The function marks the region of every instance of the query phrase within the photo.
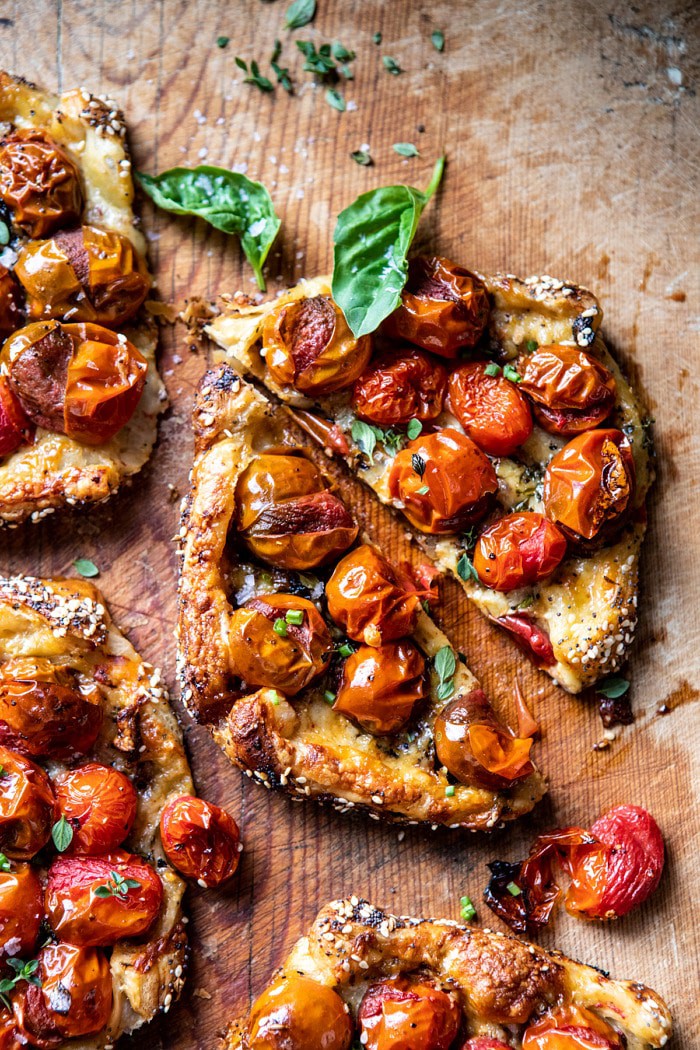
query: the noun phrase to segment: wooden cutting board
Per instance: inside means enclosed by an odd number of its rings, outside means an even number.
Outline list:
[[[443,622],[499,703],[509,706],[516,672],[545,732],[537,756],[551,779],[551,794],[532,818],[493,837],[423,834],[351,819],[266,792],[229,767],[204,733],[182,718],[201,794],[229,808],[241,826],[246,847],[240,875],[224,893],[190,892],[193,967],[182,1002],[134,1042],[135,1047],[206,1048],[233,1014],[245,1009],[325,900],[355,892],[403,913],[458,917],[461,894],[480,902],[489,858],[519,858],[536,831],[562,823],[591,821],[610,804],[630,801],[650,807],[663,828],[670,858],[662,887],[648,906],[614,926],[589,925],[561,914],[543,939],[618,976],[644,980],[667,997],[677,1018],[676,1048],[699,1045],[697,828],[700,533],[697,514],[700,465],[697,438],[700,302],[698,255],[698,17],[692,0],[609,1],[533,0],[403,2],[321,0],[314,25],[291,34],[282,29],[287,0],[159,0],[6,1],[0,5],[0,65],[54,90],[80,85],[114,96],[126,111],[137,168],[150,172],[202,161],[236,167],[267,183],[284,223],[269,266],[271,289],[330,268],[334,216],[361,191],[396,180],[426,185],[433,160],[443,148],[449,157],[444,189],[422,221],[418,242],[476,268],[551,274],[590,286],[604,304],[604,332],[655,416],[659,479],[652,494],[640,625],[631,664],[636,725],[620,731],[607,751],[592,750],[603,733],[594,702],[561,694],[471,609],[453,583],[443,585]],[[174,683],[175,555],[172,541],[191,460],[189,407],[206,359],[180,326],[163,328],[163,368],[172,401],[152,462],[135,483],[107,505],[79,518],[52,518],[3,536],[1,571],[70,575],[75,557],[93,558],[112,611],[139,649]],[[236,243],[200,224],[142,207],[160,294],[167,301],[254,287]],[[346,113],[333,110],[302,69],[295,39],[338,40],[357,52]],[[245,85],[233,56],[258,60],[264,73],[277,36],[297,87],[294,97]],[[405,543],[402,526],[348,482],[359,518],[382,546],[396,553]],[[422,156],[404,161],[391,148],[394,141],[415,142]],[[367,142],[375,164],[360,168],[348,155]],[[435,28],[446,34],[442,55],[430,45]],[[404,71],[395,77],[381,63],[390,55]],[[499,925],[482,904],[481,922]]]

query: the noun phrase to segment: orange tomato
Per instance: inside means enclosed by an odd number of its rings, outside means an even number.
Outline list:
[[[162,812],[160,823],[161,842],[166,856],[174,868],[187,877],[194,879],[204,888],[218,887],[234,875],[238,867],[241,853],[239,828],[233,818],[224,810],[214,804],[192,796],[180,796],[169,803]]]
[[[418,350],[406,348],[387,352],[371,361],[368,367],[356,382],[353,393],[353,408],[359,419],[381,426],[394,426],[406,424],[414,417],[424,424],[438,417],[442,411],[447,387],[447,374],[445,368],[428,355]]]
[[[551,575],[562,561],[566,553],[566,539],[557,527],[542,515],[534,512],[520,512],[506,515],[485,529],[480,536],[475,549],[473,563],[480,580],[484,585],[502,592],[508,592],[526,586],[530,586]]]
[[[112,1008],[112,979],[108,958],[99,948],[86,948],[61,943],[46,945],[38,954],[37,984],[21,982],[13,1002],[16,1023],[25,1041],[34,1046],[47,1048],[61,1046],[64,1040],[93,1034],[104,1028],[109,1020]]]
[[[33,955],[43,915],[43,890],[37,871],[27,863],[8,863],[4,863],[0,875],[0,971],[5,972],[7,958],[29,958]]]
[[[90,690],[89,697],[81,693],[77,681],[66,669],[57,667],[45,659],[17,664],[10,672],[18,677],[0,679],[0,743],[21,753],[34,757],[71,759],[90,750],[98,737],[103,720],[103,710],[96,690]]]
[[[0,264],[0,339],[4,339],[23,324],[23,316],[20,287],[14,275],[4,266]]]
[[[461,1009],[452,995],[419,978],[399,977],[372,985],[364,995],[358,1013],[361,1045],[367,1050],[449,1050],[457,1036],[461,1021]]]
[[[73,829],[73,837],[66,852],[72,854],[97,855],[111,851],[120,846],[131,830],[135,819],[137,807],[137,795],[131,780],[113,766],[105,766],[95,762],[91,762],[67,772],[54,781],[57,802],[60,812]]]
[[[395,571],[388,561],[369,545],[362,545],[349,553],[339,562],[328,581],[325,588],[329,614],[351,639],[375,646],[412,634],[420,612],[420,600],[415,589],[410,591],[399,580]]]
[[[501,375],[490,375],[486,372],[488,361],[469,361],[456,367],[449,375],[449,403],[452,411],[463,427],[466,433],[482,450],[490,455],[502,457],[510,455],[529,438],[533,427],[531,412],[527,401],[515,383]]]
[[[353,1025],[347,1008],[338,994],[331,988],[301,975],[279,976],[254,1003],[248,1024],[246,1047],[252,1050],[350,1050],[353,1033]]]
[[[584,1007],[566,1004],[554,1008],[528,1027],[523,1035],[522,1046],[523,1050],[623,1050],[625,1044],[619,1034],[605,1021],[592,1011]]]
[[[548,432],[565,436],[571,436],[601,425],[615,406],[616,384],[613,374],[596,358],[575,347],[551,345],[540,348],[525,360],[520,389],[533,400],[535,417],[540,425]]]
[[[0,778],[0,850],[12,859],[29,860],[49,841],[56,811],[53,789],[46,773],[38,766],[23,756],[0,745],[0,766],[3,774]]]
[[[332,708],[349,718],[369,733],[383,735],[398,732],[410,719],[414,711],[427,695],[428,688],[425,673],[425,660],[416,646],[406,639],[376,647],[362,646],[345,661],[341,682]]]
[[[11,211],[14,223],[33,238],[46,236],[59,227],[71,224],[79,220],[83,205],[83,196],[78,169],[62,148],[42,130],[23,129],[14,131],[4,138],[0,147],[0,198]]]

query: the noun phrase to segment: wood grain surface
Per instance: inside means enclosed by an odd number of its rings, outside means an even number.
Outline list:
[[[229,808],[242,827],[246,849],[240,874],[225,893],[190,892],[194,957],[188,990],[181,1003],[134,1042],[135,1047],[206,1048],[232,1015],[244,1010],[324,901],[353,892],[404,913],[458,917],[460,895],[481,899],[488,859],[520,857],[534,833],[555,823],[590,822],[609,804],[631,801],[651,808],[667,840],[669,860],[662,887],[649,904],[615,926],[590,925],[561,914],[543,939],[618,976],[646,981],[668,998],[678,1021],[674,1047],[690,1050],[700,1043],[698,979],[698,753],[700,458],[698,451],[700,273],[697,245],[699,23],[693,0],[639,0],[634,4],[577,0],[528,0],[401,2],[321,0],[314,25],[292,35],[282,29],[287,0],[123,0],[4,0],[0,5],[0,65],[54,90],[79,85],[115,96],[127,113],[136,165],[147,172],[202,160],[242,169],[269,187],[284,224],[269,265],[271,288],[329,269],[334,215],[360,191],[399,179],[423,186],[440,149],[449,155],[443,190],[423,218],[418,242],[477,268],[552,274],[592,287],[604,305],[604,332],[655,416],[659,477],[651,501],[649,538],[644,555],[641,621],[632,660],[634,727],[620,730],[608,750],[592,750],[603,734],[594,703],[560,693],[472,610],[452,583],[444,584],[442,620],[498,702],[509,706],[515,672],[545,729],[538,756],[551,781],[551,795],[530,820],[491,837],[412,833],[348,818],[265,792],[230,768],[203,731],[182,718],[201,794]],[[128,490],[88,516],[49,520],[2,536],[1,571],[70,575],[76,556],[93,558],[112,611],[138,647],[174,684],[175,560],[173,540],[191,458],[189,410],[206,359],[178,325],[162,329],[163,366],[172,401],[152,463]],[[199,224],[142,208],[161,297],[179,304],[189,295],[254,288],[235,241]],[[335,112],[302,69],[293,38],[340,41],[357,52],[346,113]],[[266,65],[276,36],[298,87],[294,97],[245,85],[234,55]],[[347,481],[359,517],[381,545],[396,552],[406,543],[400,525]],[[390,149],[394,141],[415,141],[422,156],[404,161]],[[348,155],[368,142],[374,166],[358,167]],[[394,56],[404,73],[393,77],[382,66],[381,55]],[[445,32],[444,54],[430,46],[434,28]],[[498,924],[482,904],[481,922]]]

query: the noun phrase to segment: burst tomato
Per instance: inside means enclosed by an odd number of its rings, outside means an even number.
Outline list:
[[[642,806],[620,805],[603,814],[591,827],[591,834],[606,846],[604,888],[597,902],[580,907],[580,901],[569,891],[569,908],[581,911],[590,918],[614,918],[623,916],[646,900],[658,888],[664,865],[665,853],[662,835],[654,818]]]
[[[136,791],[128,777],[115,768],[92,762],[66,773],[54,782],[57,803],[60,811],[72,828],[73,837],[67,851],[72,854],[97,855],[111,851],[120,846],[131,830],[136,815],[137,803]]]
[[[539,424],[548,432],[565,436],[572,436],[601,425],[609,415],[615,403],[616,383],[613,374],[593,356],[575,347],[553,345],[540,348],[525,361],[521,389],[534,401],[534,413]]]
[[[326,596],[329,614],[351,639],[375,646],[412,634],[420,612],[420,601],[416,588],[409,589],[406,580],[399,580],[396,572],[387,560],[369,545],[362,545],[349,553],[338,564],[326,585]]]
[[[509,456],[529,438],[533,427],[531,412],[527,401],[515,383],[501,375],[491,375],[487,374],[488,361],[471,361],[457,366],[449,375],[449,404],[452,412],[457,418],[470,438],[485,452],[494,456]]]
[[[461,1008],[452,996],[424,980],[416,978],[398,977],[372,985],[364,995],[358,1013],[361,1045],[367,1050],[449,1050],[457,1035],[461,1021]]]
[[[46,945],[38,954],[38,968],[36,974],[39,984],[21,983],[13,1004],[17,1023],[22,1034],[33,1047],[58,1047],[66,1040],[98,1032],[108,1023],[112,1007],[112,979],[106,954],[99,949],[80,947],[62,943]]]
[[[252,1050],[349,1050],[353,1034],[352,1022],[347,1008],[338,994],[331,988],[301,975],[279,976],[253,1004],[248,1024],[246,1046]]]
[[[237,530],[252,553],[264,561],[281,568],[303,570],[317,567],[337,557],[353,543],[359,530],[340,499],[328,491],[327,483],[320,470],[303,455],[283,454],[265,454],[257,457],[240,475],[236,488],[236,520]]]
[[[454,358],[461,347],[474,347],[481,337],[488,321],[490,309],[488,294],[482,281],[472,273],[447,259],[438,257],[417,257],[410,260],[407,281],[401,295],[401,303],[384,324],[384,330],[390,337],[405,340],[447,358]]]
[[[192,796],[180,796],[169,803],[162,812],[160,823],[161,840],[165,854],[172,865],[182,874],[193,879],[206,888],[219,886],[234,875],[238,867],[241,853],[239,828],[233,818],[223,809],[213,804]]]
[[[0,197],[11,211],[14,223],[33,238],[46,236],[59,227],[71,224],[79,220],[83,204],[83,196],[77,167],[62,148],[43,131],[25,129],[14,131],[4,139],[0,147]]]
[[[345,661],[341,682],[332,708],[344,715],[373,735],[397,733],[410,719],[416,708],[427,697],[428,687],[425,674],[425,661],[417,646],[405,639],[374,648],[363,645]]]
[[[505,592],[532,585],[551,575],[563,560],[566,552],[566,539],[556,526],[542,515],[531,512],[521,512],[507,515],[490,525],[480,536],[475,549],[473,563],[481,582],[492,589]]]
[[[34,432],[34,426],[24,412],[20,403],[13,393],[6,376],[0,374],[0,456],[6,456],[17,450],[21,445],[29,443],[32,439]]]
[[[498,489],[498,480],[489,460],[473,441],[455,429],[446,428],[432,434],[422,435],[397,454],[394,460],[389,478],[390,496],[403,502],[405,515],[416,528],[426,533],[454,533],[464,530],[484,516],[493,502]]]
[[[509,1046],[500,1040],[489,1036],[476,1036],[468,1039],[460,1050],[512,1050]]]
[[[37,873],[28,863],[5,863],[2,868],[7,870],[0,870],[0,971],[4,971],[7,957],[32,957],[43,916],[43,890]]]
[[[586,1007],[571,1005],[557,1006],[528,1027],[523,1035],[522,1046],[523,1050],[623,1050],[626,1045],[621,1036],[605,1021]]]
[[[0,679],[0,743],[24,754],[35,757],[70,759],[89,751],[97,739],[103,720],[103,711],[96,689],[90,689],[88,696],[82,694],[76,680],[67,669],[52,665],[48,660],[15,662],[11,667],[6,666],[3,673],[14,676]]]
[[[447,374],[444,367],[419,350],[403,349],[388,352],[373,360],[354,385],[353,404],[355,414],[362,420],[381,426],[393,426],[405,424],[414,418],[425,423],[437,418],[442,411],[447,387]]]
[[[159,913],[163,898],[163,885],[155,870],[140,857],[119,850],[97,857],[57,857],[49,868],[45,899],[45,908],[51,927],[61,940],[83,947],[112,945],[121,939],[139,936],[149,929]]]
[[[0,339],[4,340],[13,332],[23,324],[23,317],[20,286],[12,273],[4,266],[0,264]]]
[[[539,626],[525,613],[512,613],[497,618],[496,623],[510,633],[518,644],[532,660],[536,667],[547,667],[553,665],[556,661],[552,644],[548,635],[544,629]]]
[[[54,821],[56,809],[54,795],[49,778],[43,770],[25,757],[4,747],[0,746],[0,836],[0,850],[12,859],[30,859],[48,842]]]

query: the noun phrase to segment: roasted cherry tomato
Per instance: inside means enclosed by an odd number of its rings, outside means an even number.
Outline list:
[[[395,570],[385,558],[369,545],[362,545],[349,553],[339,562],[326,585],[326,595],[329,614],[351,639],[375,646],[412,634],[420,612],[420,601],[416,587],[411,588],[406,579],[400,580]]]
[[[572,872],[572,877],[584,892],[584,900],[573,880],[568,895],[567,907],[584,913],[589,918],[609,919],[623,916],[646,900],[658,888],[664,865],[665,853],[662,835],[654,818],[641,806],[621,805],[612,808],[600,817],[591,827],[591,834],[607,847],[605,858],[604,886],[598,901],[585,900],[585,887],[587,872],[584,865],[580,873]]]
[[[430,533],[457,533],[467,528],[485,515],[494,501],[498,486],[496,474],[489,460],[473,441],[455,429],[445,428],[434,433],[422,435],[397,454],[394,460],[389,478],[389,494],[403,503],[405,516],[420,531]]]
[[[13,1002],[16,1020],[21,1033],[30,1045],[44,1048],[59,1047],[66,1040],[98,1032],[108,1023],[112,1008],[112,978],[107,957],[101,949],[81,947],[60,943],[43,947],[37,957],[39,965],[36,974],[38,983],[21,982]]]
[[[216,805],[192,796],[180,796],[169,803],[162,812],[160,823],[161,839],[164,851],[171,864],[182,874],[197,881],[204,889],[219,886],[233,876],[238,868],[241,852],[239,828],[233,818],[224,810]]]
[[[246,1047],[250,1050],[340,1050],[350,1050],[353,1034],[353,1025],[347,1008],[338,994],[331,988],[301,975],[291,975],[278,977],[253,1005],[248,1023]]]
[[[564,558],[566,551],[566,539],[553,523],[540,514],[532,512],[506,514],[483,531],[475,547],[473,563],[480,580],[486,586],[499,591],[507,592],[539,582],[552,574]]]
[[[354,542],[359,530],[341,500],[328,491],[327,483],[320,470],[304,455],[282,454],[265,454],[258,456],[242,473],[236,485],[236,529],[252,553],[264,561],[281,568],[300,570],[314,568],[336,558]]]
[[[553,457],[547,467],[544,478],[543,497],[546,516],[557,524],[568,537],[588,545],[605,543],[624,522],[632,509],[635,486],[635,468],[629,441],[620,430],[609,429],[588,431],[573,439]]]
[[[48,777],[42,769],[20,754],[0,746],[0,840],[0,850],[12,859],[31,859],[49,840],[56,813],[54,794]]]
[[[11,211],[15,224],[33,238],[46,236],[58,228],[78,221],[82,212],[83,196],[77,167],[62,148],[44,132],[39,130],[16,130],[6,137],[0,146],[0,197]]]
[[[358,418],[380,426],[393,426],[405,424],[414,418],[425,423],[437,418],[442,411],[447,387],[447,374],[444,367],[421,351],[407,348],[388,352],[372,360],[355,384],[353,395],[353,407]]]
[[[141,857],[120,850],[97,857],[76,856],[56,858],[49,869],[45,899],[45,909],[51,927],[61,940],[83,947],[113,945],[120,939],[140,936],[151,927],[161,908],[163,897],[163,885],[155,870]]]
[[[21,249],[15,268],[16,275],[26,292],[29,318],[35,320],[54,318],[77,322],[89,322],[116,328],[132,318],[148,295],[150,280],[144,263],[129,240],[117,232],[102,230],[88,225],[68,231],[61,231],[49,240],[33,242]]]
[[[7,1008],[0,1006],[0,1050],[24,1050],[27,1044],[26,1038],[20,1031],[15,1020],[14,1016]]]
[[[534,771],[529,756],[533,738],[516,738],[499,722],[487,697],[481,689],[474,689],[470,693],[456,697],[445,706],[435,720],[434,731],[435,748],[438,760],[462,784],[484,787],[498,791],[506,789]]]
[[[319,295],[283,301],[267,316],[262,329],[262,345],[266,366],[274,381],[283,386],[292,386],[298,391],[311,396],[321,396],[351,386],[364,370],[372,354],[372,338],[368,335],[355,339],[340,309],[329,296]]]
[[[229,631],[229,646],[234,673],[248,685],[261,686],[278,689],[289,696],[296,695],[327,669],[333,645],[327,626],[313,603],[303,598],[288,594],[273,594],[251,598],[231,615]]]
[[[34,432],[34,426],[26,415],[20,403],[10,388],[7,376],[0,374],[0,456],[8,455],[17,450],[21,445],[29,443],[32,439]]]
[[[512,1050],[509,1046],[499,1039],[488,1036],[476,1036],[468,1039],[464,1045],[460,1050]]]
[[[539,626],[525,613],[512,613],[497,618],[496,623],[510,633],[518,644],[538,668],[552,666],[556,661],[552,644],[546,631]]]
[[[97,690],[91,687],[85,695],[79,687],[77,681],[67,669],[53,665],[47,659],[16,661],[11,667],[5,666],[2,673],[13,676],[0,678],[0,744],[32,757],[71,759],[90,750],[97,739],[103,720],[103,710]]]
[[[523,1050],[624,1050],[626,1043],[620,1035],[605,1021],[592,1011],[584,1007],[571,1004],[556,1007],[528,1026],[523,1035],[522,1044]]]
[[[593,356],[575,347],[552,345],[542,347],[525,360],[520,389],[532,398],[536,420],[548,432],[565,436],[572,436],[601,425],[609,415],[615,403],[616,383],[613,374]]]
[[[33,955],[43,915],[43,889],[37,871],[27,863],[11,863],[4,856],[0,874],[0,971],[4,971],[7,957],[31,958]]]
[[[114,850],[122,844],[132,828],[136,814],[137,804],[136,792],[129,778],[112,766],[108,767],[93,761],[66,773],[54,782],[56,797],[60,812],[73,829],[73,837],[66,852],[71,854],[98,855]]]
[[[451,410],[463,427],[467,435],[486,453],[500,457],[509,456],[529,438],[533,427],[531,412],[527,401],[516,384],[502,375],[491,375],[487,373],[488,361],[471,361],[458,365],[449,375],[449,403]]]
[[[383,735],[398,732],[409,721],[416,708],[427,697],[428,687],[425,672],[425,661],[419,650],[411,641],[405,639],[375,648],[363,645],[345,661],[341,683],[332,708],[349,718],[370,734]]]
[[[361,1001],[358,1013],[361,1045],[367,1050],[449,1050],[457,1035],[461,1021],[461,1010],[455,999],[448,993],[419,978],[399,977],[371,985]]]
[[[14,276],[7,268],[0,264],[0,339],[5,339],[23,324],[22,300],[20,287]]]
[[[148,365],[142,354],[124,337],[95,324],[61,324],[57,321],[35,322],[18,331],[5,342],[1,357],[8,369],[10,384],[26,413],[36,424],[54,432],[63,433],[85,444],[96,445],[110,440],[132,416],[143,391]]]
[[[402,339],[447,358],[455,358],[460,347],[474,347],[481,337],[488,321],[490,309],[488,294],[484,283],[469,271],[444,258],[434,257],[416,257],[410,261],[407,281],[401,295],[401,303],[383,325],[386,334],[393,338]]]

